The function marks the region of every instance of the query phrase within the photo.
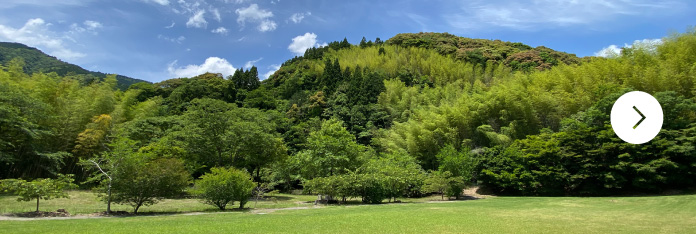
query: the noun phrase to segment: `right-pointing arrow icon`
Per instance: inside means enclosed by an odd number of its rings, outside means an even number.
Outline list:
[[[633,109],[642,117],[633,127],[633,129],[636,129],[638,126],[639,125],[644,121],[646,117],[638,110],[636,106],[633,106]]]
[[[658,135],[662,127],[664,117],[661,105],[654,97],[647,93],[639,91],[633,91],[624,94],[616,100],[612,107],[610,116],[611,126],[617,136],[622,140],[628,143],[635,144],[642,144],[650,141]]]

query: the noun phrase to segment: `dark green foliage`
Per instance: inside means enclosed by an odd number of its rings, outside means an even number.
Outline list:
[[[141,206],[147,206],[152,205],[165,198],[171,198],[180,196],[188,185],[190,177],[189,173],[185,170],[183,162],[179,159],[169,158],[151,159],[143,155],[134,154],[133,156],[128,156],[123,160],[119,162],[118,169],[114,174],[112,187],[113,191],[113,201],[117,203],[129,205],[133,207],[136,214]]]
[[[154,84],[161,87],[169,94],[166,94],[165,104],[169,106],[169,111],[173,114],[180,114],[185,111],[191,101],[195,99],[206,98],[216,99],[227,102],[234,102],[244,98],[238,92],[233,81],[224,79],[221,74],[206,73],[196,77],[190,78],[184,78],[178,79],[176,83],[170,84],[164,84],[160,83]]]
[[[46,54],[35,48],[18,43],[6,42],[0,42],[0,65],[7,65],[12,59],[21,58],[25,63],[24,70],[27,74],[31,74],[40,72],[47,73],[55,72],[60,76],[76,76],[85,84],[89,84],[95,81],[100,81],[107,77],[108,74],[86,70],[76,65],[64,62],[52,56]],[[124,76],[118,75],[116,77],[118,83],[117,87],[121,90],[125,90],[133,84],[145,81]]]
[[[480,183],[501,193],[535,195],[604,195],[630,191],[642,191],[653,192],[696,185],[694,174],[696,159],[690,156],[694,154],[693,140],[696,140],[696,125],[692,124],[694,120],[694,103],[671,92],[658,93],[654,96],[662,103],[665,116],[685,116],[673,123],[666,124],[660,134],[654,140],[642,145],[634,145],[623,142],[615,136],[609,122],[609,113],[614,101],[625,91],[609,96],[594,106],[570,119],[565,119],[559,133],[543,133],[518,141],[499,155],[492,155],[485,160],[486,167],[481,172]]]
[[[257,89],[260,85],[257,68],[253,65],[249,70],[245,70],[241,68],[235,71],[235,72],[231,77],[227,77],[233,82],[235,89],[242,89],[250,91]]]
[[[196,170],[195,174],[205,172],[204,168],[236,166],[249,169],[249,171],[256,171],[258,176],[261,167],[272,163],[285,155],[286,150],[282,140],[275,131],[275,121],[270,121],[272,116],[257,109],[237,108],[234,104],[212,99],[197,99],[192,101],[190,106],[183,116],[183,126],[180,131],[173,133],[174,137],[179,140],[186,149],[187,160],[191,166],[202,167]]]

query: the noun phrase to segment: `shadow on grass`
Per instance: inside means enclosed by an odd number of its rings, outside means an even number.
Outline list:
[[[271,196],[267,196],[259,197],[258,201],[286,201],[294,199],[292,198],[294,197],[279,195],[273,195]],[[253,202],[255,198],[255,197],[249,200],[251,201],[248,202]]]
[[[212,214],[217,213],[247,213],[251,211],[251,208],[242,208],[244,209],[236,208],[226,208],[225,210],[221,210],[216,208],[211,208],[207,209],[203,209],[198,211],[179,211],[175,212],[157,211],[141,211],[136,214],[132,212],[124,211],[112,211],[111,214],[106,214],[106,212],[101,212],[91,214],[97,216],[112,217],[136,217],[159,216],[186,215]]]
[[[641,191],[619,191],[611,193],[601,194],[557,194],[532,194],[510,193],[495,193],[488,189],[482,188],[478,188],[476,192],[483,195],[490,195],[502,197],[653,197],[676,196],[681,196],[696,195],[696,186],[695,188],[679,189],[671,189],[660,191],[651,192]]]

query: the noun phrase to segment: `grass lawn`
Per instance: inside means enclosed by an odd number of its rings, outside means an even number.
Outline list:
[[[99,200],[98,196],[94,193],[86,191],[69,191],[70,198],[64,198],[49,200],[40,200],[40,211],[55,211],[58,209],[64,209],[73,214],[86,214],[100,212],[106,210],[106,204]],[[141,207],[138,213],[167,213],[190,212],[210,212],[219,211],[216,207],[204,204],[195,199],[165,199],[154,205]],[[281,194],[258,202],[255,208],[280,208],[304,206],[312,206],[316,196],[310,195],[289,195]],[[17,202],[15,196],[0,196],[0,214],[28,212],[35,211],[36,205],[35,200],[26,202]],[[112,211],[124,211],[133,212],[133,207],[125,205],[112,204]],[[254,200],[247,202],[246,207],[255,207]],[[228,209],[239,207],[237,202],[232,205],[228,205]]]
[[[478,200],[429,203],[414,203],[350,206],[329,206],[317,209],[279,210],[262,214],[255,212],[222,212],[198,215],[176,215],[56,220],[0,221],[0,233],[189,233],[598,233],[696,233],[696,195],[682,195],[680,196],[579,198],[573,197],[497,197]]]

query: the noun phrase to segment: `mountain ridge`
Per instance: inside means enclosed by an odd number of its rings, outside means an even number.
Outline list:
[[[71,75],[82,75],[83,82],[87,83],[96,79],[101,80],[110,74],[100,72],[87,70],[77,65],[65,62],[38,49],[21,43],[13,42],[0,42],[0,65],[5,65],[13,59],[18,58],[23,59],[25,64],[24,71],[29,74],[40,72],[47,73],[54,72],[60,76]],[[133,84],[143,82],[152,83],[147,81],[122,75],[116,75],[117,82],[117,87],[121,90],[126,90]]]

